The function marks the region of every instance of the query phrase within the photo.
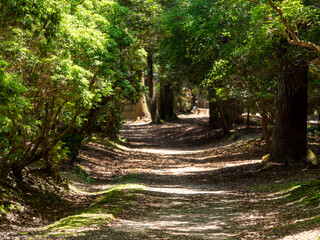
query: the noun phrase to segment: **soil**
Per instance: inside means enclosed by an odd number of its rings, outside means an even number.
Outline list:
[[[89,142],[81,152],[81,161],[76,164],[86,171],[92,183],[79,181],[66,172],[64,176],[71,178],[76,187],[88,195],[74,194],[70,203],[78,203],[81,210],[90,204],[95,198],[90,195],[108,188],[117,180],[129,176],[135,176],[135,181],[146,186],[132,209],[123,212],[115,221],[101,225],[95,229],[72,235],[60,236],[59,239],[250,239],[316,239],[320,234],[320,211],[319,207],[288,203],[285,195],[278,191],[284,186],[289,186],[302,181],[317,179],[320,173],[318,168],[307,166],[290,167],[278,165],[269,165],[265,167],[261,163],[262,157],[267,154],[259,127],[253,126],[249,129],[239,126],[237,139],[233,133],[227,136],[223,135],[221,131],[209,129],[207,125],[208,118],[204,115],[180,115],[177,121],[156,125],[145,122],[128,122],[121,131],[121,139],[126,139],[114,149],[107,147],[101,139]],[[8,239],[30,239],[28,238],[50,239],[54,238],[33,234],[36,228],[26,224],[22,226],[16,226],[15,231],[25,231],[29,234],[18,234],[12,230],[3,231],[1,237]],[[319,153],[319,142],[313,141],[310,145],[315,153]],[[57,217],[64,217],[66,209],[63,215],[56,213]]]

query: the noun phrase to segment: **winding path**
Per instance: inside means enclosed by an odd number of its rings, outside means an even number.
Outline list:
[[[177,121],[160,125],[153,125],[146,123],[127,123],[121,133],[121,138],[126,139],[126,143],[119,145],[116,150],[111,150],[98,142],[89,142],[81,154],[83,160],[80,164],[82,168],[86,169],[95,180],[93,184],[79,184],[77,187],[90,195],[110,188],[110,179],[131,175],[135,175],[146,188],[140,195],[139,202],[133,208],[130,214],[125,215],[110,223],[100,225],[93,229],[84,229],[80,234],[66,235],[57,239],[108,239],[113,240],[132,239],[221,239],[313,239],[320,234],[319,227],[307,232],[289,226],[297,222],[299,218],[295,216],[297,208],[283,203],[277,194],[259,191],[259,187],[272,182],[283,182],[294,177],[296,173],[273,171],[259,171],[257,167],[261,161],[261,157],[265,154],[259,129],[241,130],[242,134],[236,141],[232,141],[229,136],[225,137],[218,131],[211,130],[206,127],[207,116],[183,115]],[[308,217],[313,214],[305,212]]]

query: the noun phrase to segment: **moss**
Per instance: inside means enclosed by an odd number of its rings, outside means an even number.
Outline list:
[[[113,177],[113,181],[114,181],[120,184],[138,183],[142,182],[141,181],[138,174],[129,174],[125,175],[117,175]]]
[[[75,165],[72,167],[72,171],[82,179],[89,183],[93,183],[94,181],[94,179],[90,176],[90,172],[85,169],[82,167],[78,165]]]
[[[126,211],[129,211],[139,197],[139,192],[140,194],[144,187],[142,185],[130,184],[123,184],[112,188],[99,194],[95,203],[91,207],[72,216],[69,216],[43,228],[43,230],[35,234],[42,236],[62,236],[78,234],[80,235],[85,232],[90,231],[90,229],[96,228],[100,226],[103,226],[106,222],[110,222],[122,213]]]
[[[83,231],[85,229],[87,230],[89,228],[104,224],[111,221],[115,217],[111,214],[101,213],[93,213],[88,210],[88,211],[64,218],[48,226],[46,226],[44,231],[40,232],[39,233],[40,236],[44,236],[49,235],[53,236],[62,235],[66,235],[66,233],[70,233],[79,232]]]
[[[255,191],[264,192],[270,192],[281,193],[285,191],[287,191],[295,187],[295,183],[278,183],[276,184],[262,184],[256,187],[251,188],[251,190]]]
[[[289,234],[287,233],[298,233],[305,230],[306,229],[313,229],[319,227],[320,220],[320,216],[316,216],[305,219],[294,223],[288,224],[281,226],[274,227],[273,230],[277,232],[279,234],[285,236]]]
[[[320,203],[320,180],[319,179],[315,180],[304,182],[300,184],[294,185],[296,186],[285,194],[286,197],[286,201],[291,202],[295,202],[300,203],[307,206],[319,205]]]
[[[320,180],[313,180],[309,181],[299,182],[298,181],[293,179],[289,182],[282,183],[262,184],[252,188],[250,188],[251,191],[270,192],[275,193],[279,195],[283,195],[285,197],[286,201],[291,202],[298,201],[304,199],[306,199],[303,201],[307,203],[307,204],[316,203],[320,198]]]

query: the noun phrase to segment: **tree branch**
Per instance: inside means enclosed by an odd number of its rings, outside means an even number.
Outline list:
[[[268,0],[269,4],[278,14],[283,24],[286,28],[289,33],[289,35],[287,39],[290,44],[298,45],[303,47],[308,48],[315,52],[316,52],[316,54],[320,56],[320,47],[315,44],[314,43],[302,40],[299,39],[291,25],[288,22],[288,21],[284,15],[284,14],[281,8],[276,5],[273,0]]]

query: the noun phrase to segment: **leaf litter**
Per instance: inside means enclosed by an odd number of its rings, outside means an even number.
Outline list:
[[[52,231],[40,235],[39,230],[25,226],[19,228],[20,234],[11,233],[6,235],[10,238],[28,239],[32,236],[39,239],[202,239],[313,239],[320,234],[320,211],[318,207],[287,203],[286,196],[278,192],[279,190],[286,190],[297,183],[318,178],[320,169],[310,167],[300,168],[280,166],[261,167],[261,158],[267,154],[261,135],[261,129],[255,125],[248,129],[239,125],[240,138],[234,140],[230,136],[224,136],[220,130],[212,130],[207,127],[207,116],[183,115],[176,121],[159,125],[144,123],[127,123],[121,132],[121,138],[126,140],[118,143],[115,149],[108,147],[104,139],[98,138],[88,143],[82,151],[77,166],[85,172],[86,180],[65,170],[64,176],[72,181],[73,193],[78,202],[91,202],[91,206],[95,204],[98,196],[104,196],[104,192],[120,184],[139,184],[144,186],[143,190],[131,192],[135,197],[124,195],[116,199],[116,203],[104,203],[101,208],[119,208],[113,220],[98,221],[96,225],[66,234],[54,235]],[[315,153],[319,152],[319,143],[314,140],[311,144]],[[86,211],[88,204],[78,210]],[[120,208],[121,202],[126,202],[124,208]],[[92,179],[90,183],[86,181],[88,176]],[[89,198],[81,199],[84,194]]]

